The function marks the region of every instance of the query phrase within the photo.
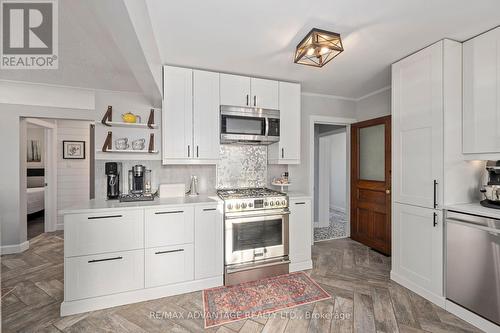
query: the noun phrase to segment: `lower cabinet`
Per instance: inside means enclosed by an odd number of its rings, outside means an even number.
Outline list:
[[[193,243],[194,210],[192,206],[173,206],[166,208],[145,209],[144,220],[145,248],[158,247],[179,244]]]
[[[65,292],[65,301],[69,301],[112,294],[144,288],[144,250],[127,251],[85,256],[69,258],[65,258],[65,278],[64,282]]]
[[[424,293],[431,297],[441,297],[443,294],[443,224],[442,211],[403,204],[399,204],[395,203],[393,207],[393,228],[392,277],[398,282],[411,289],[418,289],[417,292]]]
[[[311,254],[312,238],[312,220],[311,201],[309,198],[303,199],[296,198],[291,198],[289,204],[290,213],[289,218],[289,258],[291,262],[290,269],[292,271],[308,269],[312,268]]]
[[[147,288],[154,287],[181,282],[191,280],[194,278],[194,265],[193,244],[185,244],[181,245],[145,249],[145,287]]]
[[[194,243],[195,253],[195,279],[200,279],[223,275],[223,218],[221,206],[207,205],[205,206],[197,206],[195,209],[195,239]]]

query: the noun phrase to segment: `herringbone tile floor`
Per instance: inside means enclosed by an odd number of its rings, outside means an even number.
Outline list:
[[[332,299],[291,309],[263,317],[254,318],[206,330],[212,332],[230,333],[239,332],[424,332],[475,332],[479,331],[458,318],[393,282],[389,280],[390,258],[385,257],[352,240],[344,239],[317,243],[313,248],[314,269],[308,273],[332,295]],[[2,298],[2,332],[183,332],[203,332],[203,320],[196,315],[202,312],[201,292],[197,292],[61,318],[59,314],[59,307],[63,297],[63,245],[62,232],[39,235],[32,240],[29,250],[21,254],[2,256],[1,268]]]

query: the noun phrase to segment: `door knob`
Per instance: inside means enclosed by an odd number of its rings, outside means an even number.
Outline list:
[[[385,193],[388,194],[392,193],[391,192],[391,190],[390,189],[386,189]]]

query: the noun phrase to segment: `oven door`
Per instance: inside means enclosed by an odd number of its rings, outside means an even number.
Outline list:
[[[288,217],[289,211],[271,214],[262,214],[251,216],[233,215],[228,217],[226,214],[225,225],[225,261],[226,265],[230,265],[247,263],[274,258],[283,257],[288,255]]]

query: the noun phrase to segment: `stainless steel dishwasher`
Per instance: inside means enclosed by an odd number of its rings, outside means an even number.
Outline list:
[[[446,298],[455,303],[495,323],[500,325],[500,220],[473,215],[448,211],[446,215]]]

